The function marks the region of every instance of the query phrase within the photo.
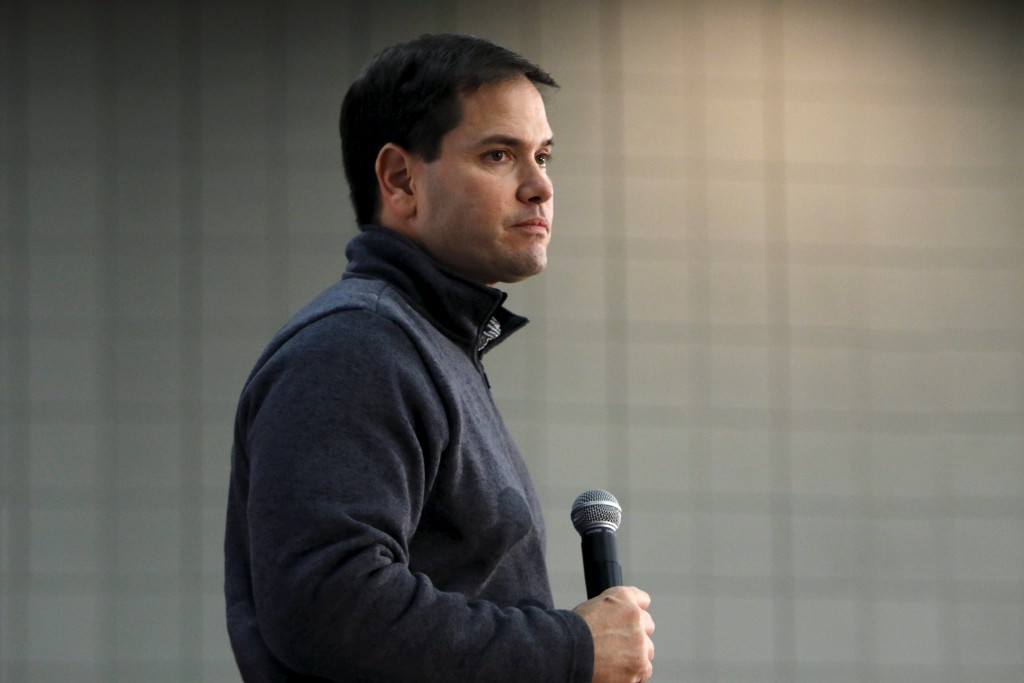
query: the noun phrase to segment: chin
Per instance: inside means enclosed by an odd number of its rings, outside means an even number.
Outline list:
[[[512,268],[507,269],[499,280],[500,282],[509,283],[519,282],[533,276],[541,273],[545,268],[547,263],[546,259],[534,260],[529,263],[521,263]]]

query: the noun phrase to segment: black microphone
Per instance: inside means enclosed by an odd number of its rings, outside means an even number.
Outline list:
[[[580,494],[573,503],[571,511],[571,519],[575,528],[581,536],[581,542],[585,580],[588,599],[595,597],[610,587],[622,585],[621,567],[618,562],[615,533],[621,522],[621,507],[615,497],[609,492],[599,489],[592,489]]]

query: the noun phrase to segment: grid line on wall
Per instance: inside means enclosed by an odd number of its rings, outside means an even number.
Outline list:
[[[178,630],[181,651],[176,673],[183,680],[203,680],[206,635],[203,628],[203,604],[209,597],[204,590],[202,578],[203,557],[199,540],[203,535],[202,512],[202,475],[204,391],[203,362],[203,301],[204,217],[201,182],[204,157],[202,67],[204,55],[202,1],[192,0],[180,5],[177,69],[181,92],[177,116],[181,172],[178,189],[181,235],[178,247],[182,309],[178,332],[181,343],[178,364],[181,381],[180,395],[175,410],[184,426],[180,441],[179,538],[180,545],[181,615]]]
[[[31,511],[28,485],[30,464],[29,351],[28,325],[30,302],[27,225],[29,209],[28,189],[29,147],[28,95],[30,86],[27,7],[20,3],[6,3],[0,9],[0,30],[3,36],[0,58],[5,79],[3,108],[9,125],[3,139],[5,165],[9,171],[4,173],[8,204],[3,228],[2,245],[8,252],[3,262],[4,304],[3,331],[0,336],[3,341],[5,382],[8,389],[0,404],[0,422],[2,426],[2,514],[0,532],[4,548],[0,578],[0,630],[4,635],[0,648],[0,678],[7,680],[24,680],[26,672],[23,654],[28,646],[28,592],[31,582],[29,527]]]

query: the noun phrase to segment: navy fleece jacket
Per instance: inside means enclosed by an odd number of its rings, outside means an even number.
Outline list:
[[[355,683],[472,682],[590,683],[594,647],[587,624],[573,612],[553,609],[544,556],[544,529],[538,502],[524,464],[493,402],[479,356],[527,322],[503,308],[504,294],[442,269],[407,238],[373,225],[354,238],[348,248],[349,265],[342,280],[315,299],[275,336],[256,364],[244,388],[237,410],[225,547],[228,627],[236,659],[245,681],[342,681]]]

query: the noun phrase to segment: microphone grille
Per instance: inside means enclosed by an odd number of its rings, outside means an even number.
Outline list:
[[[598,528],[605,528],[616,532],[621,522],[622,509],[614,495],[607,491],[599,489],[591,489],[580,494],[574,501],[571,511],[571,519],[574,527],[581,535]]]

